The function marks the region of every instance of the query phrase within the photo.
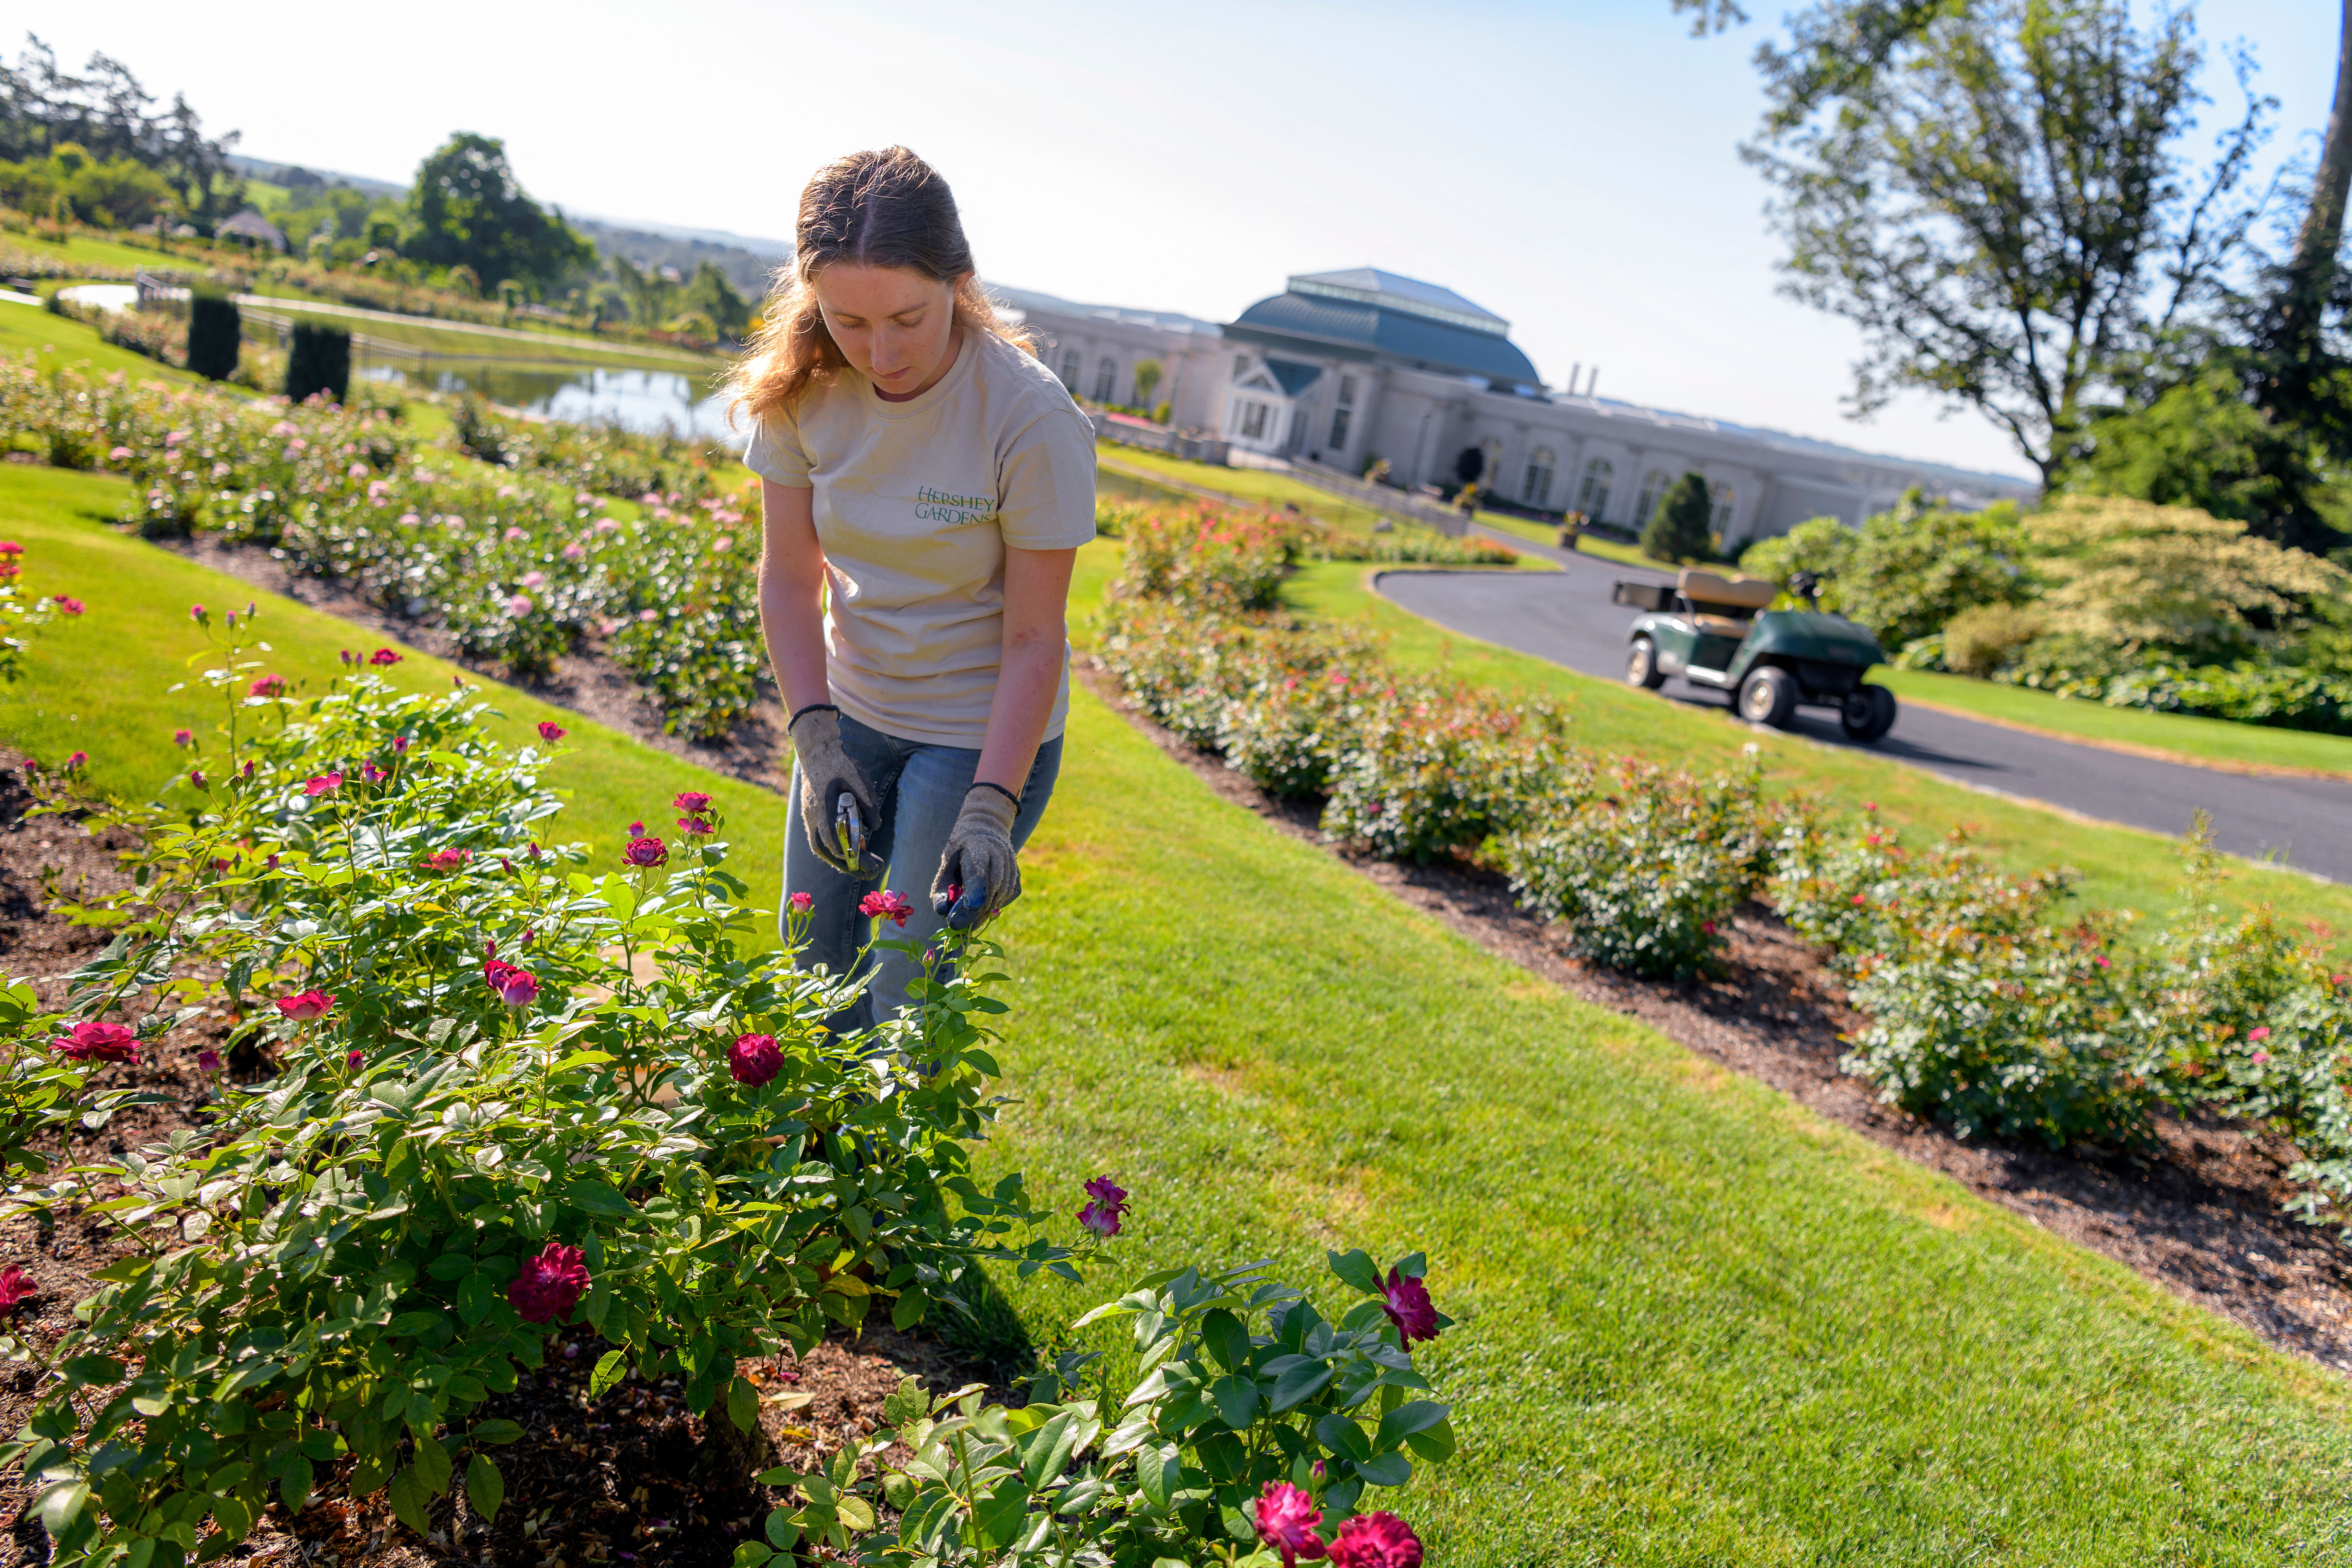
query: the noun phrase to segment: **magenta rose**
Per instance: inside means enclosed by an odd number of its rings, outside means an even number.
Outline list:
[[[568,1315],[578,1304],[592,1283],[581,1248],[551,1242],[537,1257],[526,1258],[508,1291],[509,1301],[526,1322],[540,1323],[552,1321]]]
[[[1309,1493],[1287,1482],[1270,1481],[1254,1506],[1254,1521],[1259,1542],[1278,1552],[1286,1568],[1294,1568],[1298,1559],[1322,1559],[1326,1554],[1325,1544],[1315,1532],[1322,1516]]]
[[[1385,1510],[1355,1516],[1342,1523],[1328,1548],[1328,1561],[1338,1568],[1421,1568],[1423,1560],[1423,1546],[1412,1531],[1399,1517]]]
[[[1438,1334],[1437,1312],[1421,1279],[1402,1275],[1398,1268],[1391,1268],[1382,1294],[1383,1310],[1398,1331],[1403,1343],[1409,1345],[1417,1341],[1433,1341]]]
[[[68,1037],[52,1041],[49,1047],[60,1055],[78,1060],[118,1064],[135,1064],[139,1059],[135,1033],[128,1027],[111,1022],[88,1021],[75,1025]]]
[[[639,868],[655,868],[666,864],[668,850],[658,837],[637,837],[632,838],[624,853],[624,859],[629,866]]]
[[[747,1034],[738,1037],[729,1050],[730,1073],[737,1082],[751,1087],[761,1087],[772,1080],[782,1069],[782,1055],[775,1037],[764,1034]]]
[[[336,998],[331,994],[315,989],[278,1000],[274,1005],[284,1017],[299,1023],[307,1023],[322,1016],[333,1007]]]

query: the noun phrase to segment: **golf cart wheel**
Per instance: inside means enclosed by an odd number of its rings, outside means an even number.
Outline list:
[[[1841,726],[1849,739],[1861,743],[1874,742],[1885,735],[1894,725],[1897,711],[1896,700],[1892,692],[1881,687],[1862,686],[1844,699],[1840,709]]]
[[[1658,667],[1655,646],[1649,637],[1640,637],[1633,639],[1630,647],[1625,669],[1625,679],[1628,683],[1648,689],[1655,689],[1663,685],[1665,676]]]
[[[1741,686],[1738,698],[1738,710],[1742,718],[1751,722],[1784,728],[1793,715],[1800,693],[1795,679],[1785,670],[1769,666],[1753,672]]]

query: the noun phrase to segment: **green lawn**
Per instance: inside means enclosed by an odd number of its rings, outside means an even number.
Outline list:
[[[2063,736],[2168,753],[2180,758],[2253,768],[2283,768],[2352,775],[2352,738],[2128,708],[2111,708],[2095,701],[2060,699],[2042,691],[1939,672],[1880,668],[1870,679],[1895,691],[1902,700],[1938,705],[1989,719]]]
[[[385,639],[290,601],[256,594],[243,584],[108,526],[121,510],[124,487],[119,479],[16,464],[0,465],[0,532],[26,545],[24,584],[37,594],[69,593],[88,604],[88,613],[37,637],[23,680],[0,689],[0,738],[48,763],[79,749],[89,752],[90,784],[107,794],[145,801],[184,760],[171,740],[177,726],[207,732],[219,715],[209,692],[166,693],[208,645],[186,614],[192,602],[223,609],[261,600],[267,667],[316,690],[339,672],[339,649],[372,650]],[[752,884],[761,907],[773,908],[781,876],[782,807],[779,796],[704,770],[506,687],[466,674],[504,716],[496,731],[519,743],[543,720],[553,720],[571,731],[549,776],[571,801],[550,831],[556,837],[586,841],[599,855],[617,855],[630,821],[641,818],[659,833],[677,815],[667,804],[682,788],[711,793],[728,813],[727,837],[737,847],[735,869]],[[446,689],[459,668],[404,647],[408,659],[389,671],[394,682],[420,689]]]
[[[24,233],[0,233],[0,248],[16,248],[33,254],[58,258],[76,266],[95,268],[158,268],[184,265],[184,259],[159,250],[82,236],[58,241]]]
[[[1431,1537],[1433,1564],[2308,1563],[2346,1554],[2352,1441],[2340,1380],[2266,1352],[2250,1337],[1607,1012],[1577,1002],[1462,942],[1319,852],[1226,805],[1081,690],[1056,801],[1024,859],[1029,891],[1004,923],[1015,975],[1004,1058],[1018,1098],[982,1159],[989,1176],[1018,1166],[1055,1206],[1075,1210],[1080,1179],[1108,1169],[1135,1193],[1135,1215],[1084,1293],[1044,1281],[1005,1285],[1030,1336],[1049,1342],[1079,1307],[1160,1263],[1269,1256],[1306,1279],[1328,1245],[1430,1252],[1432,1289],[1458,1325],[1422,1360],[1456,1407],[1464,1457],[1393,1500]],[[112,479],[0,465],[0,521],[26,546],[26,586],[84,597],[89,614],[39,638],[25,680],[0,693],[0,737],[49,759],[79,745],[100,786],[143,795],[176,763],[169,731],[202,717],[195,695],[164,693],[201,643],[185,604],[241,605],[243,586],[106,526],[121,493]],[[560,826],[611,854],[628,816],[653,820],[681,786],[719,795],[758,895],[772,900],[781,802],[564,715],[572,736],[552,775],[573,802]],[[334,673],[334,649],[377,640],[320,614],[268,604],[273,667],[316,683]],[[523,694],[487,685],[511,733],[550,712]],[[415,655],[394,675],[438,688],[450,668]],[[1108,542],[1081,553],[1084,580],[1097,584],[1116,554]]]
[[[1003,1288],[1038,1343],[1143,1268],[1273,1257],[1289,1279],[1313,1280],[1326,1248],[1362,1245],[1384,1259],[1425,1247],[1435,1300],[1462,1322],[1423,1357],[1464,1434],[1464,1456],[1392,1501],[1430,1536],[1432,1564],[2215,1564],[2322,1563],[2352,1553],[2352,1440],[2340,1379],[2261,1350],[2248,1335],[1618,1016],[1580,1004],[1472,947],[1324,855],[1227,805],[1082,694],[1053,808],[1024,858],[1025,897],[1006,918],[1017,978],[1003,1053],[1019,1100],[984,1157],[985,1175],[1025,1168],[1034,1190],[1075,1211],[1081,1180],[1108,1171],[1134,1194],[1135,1217],[1084,1290],[1039,1280]]]
[[[266,308],[293,315],[308,315],[327,324],[417,347],[439,357],[614,364],[716,375],[727,363],[719,356],[654,345],[640,345],[534,322],[470,331],[472,323],[436,324],[431,319],[378,313],[359,317],[315,308],[326,303],[275,285],[259,285],[254,290],[271,301]]]
[[[100,374],[121,371],[133,378],[188,382],[197,380],[190,373],[105,342],[95,328],[34,306],[0,302],[0,352],[16,358],[29,351],[40,355],[43,369],[87,361],[90,369]]]
[[[1543,693],[1567,705],[1578,741],[1599,748],[1697,768],[1721,766],[1750,742],[1761,746],[1769,773],[1785,787],[1816,792],[1843,810],[1874,799],[1890,818],[1936,837],[1958,823],[1969,824],[2000,863],[2020,871],[2066,863],[2084,873],[2079,895],[2086,902],[2161,914],[2176,903],[2176,868],[2171,839],[2132,828],[2088,826],[2019,802],[1969,791],[1893,761],[1782,733],[1752,730],[1724,710],[1701,710],[1449,632],[1372,595],[1366,585],[1371,572],[1360,564],[1334,563],[1304,567],[1289,580],[1286,595],[1300,613],[1325,617],[1364,617],[1389,634],[1393,656],[1419,666],[1447,662],[1461,678],[1500,689]],[[2222,889],[2223,900],[2241,906],[2267,900],[2295,920],[2321,920],[2336,931],[2352,931],[2352,887],[2321,884],[2289,871],[2243,866]]]

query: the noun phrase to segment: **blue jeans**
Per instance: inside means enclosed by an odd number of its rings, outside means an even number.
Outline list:
[[[845,874],[820,858],[809,845],[801,810],[801,779],[796,764],[789,798],[784,861],[785,893],[806,892],[814,899],[807,944],[795,960],[803,969],[823,964],[836,975],[851,973],[874,923],[857,910],[862,897],[892,887],[915,907],[903,931],[884,921],[882,938],[912,941],[919,952],[944,926],[933,910],[930,889],[977,769],[980,751],[898,739],[864,725],[845,712],[839,716],[844,752],[861,768],[876,793],[880,820],[870,826],[861,876]],[[865,960],[873,980],[859,1002],[827,1021],[835,1033],[851,1033],[896,1016],[921,968],[904,952],[877,947]],[[1058,736],[1043,742],[1025,783],[1011,837],[1016,849],[1024,844],[1045,809],[1057,775],[1063,741]]]

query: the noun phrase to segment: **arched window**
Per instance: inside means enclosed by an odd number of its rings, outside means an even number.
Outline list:
[[[1501,467],[1504,446],[1500,439],[1490,436],[1482,441],[1478,448],[1483,458],[1483,463],[1478,482],[1483,492],[1499,488],[1503,476]]]
[[[1061,359],[1060,379],[1070,393],[1075,394],[1081,370],[1081,358],[1078,351],[1073,348],[1065,351]]]
[[[1712,505],[1710,516],[1710,529],[1719,534],[1727,535],[1736,507],[1736,490],[1727,483],[1719,482],[1711,486],[1709,493]]]
[[[1098,363],[1095,384],[1094,401],[1099,404],[1111,403],[1118,372],[1117,360],[1105,355]]]
[[[1607,459],[1594,458],[1585,466],[1580,484],[1575,510],[1589,519],[1601,521],[1606,513],[1614,466]]]
[[[1672,481],[1666,470],[1653,468],[1644,474],[1638,492],[1634,513],[1630,521],[1635,527],[1645,527],[1654,514],[1658,505],[1667,492]]]
[[[1530,458],[1525,472],[1522,495],[1528,504],[1539,508],[1548,506],[1550,488],[1553,482],[1556,466],[1556,456],[1550,448],[1540,448]]]

